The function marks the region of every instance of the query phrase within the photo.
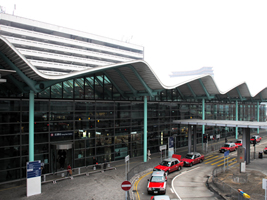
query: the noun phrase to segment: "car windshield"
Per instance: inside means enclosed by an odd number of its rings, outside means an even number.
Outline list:
[[[230,147],[230,145],[228,144],[224,144],[224,147]]]
[[[186,158],[191,159],[193,159],[194,156],[190,154],[188,154],[187,153]]]
[[[151,182],[163,182],[164,181],[164,177],[162,176],[152,176],[151,178]]]
[[[237,141],[234,143],[243,143],[241,141]]]
[[[250,139],[255,139],[257,137],[254,136]]]
[[[169,161],[162,161],[160,164],[160,165],[165,166],[170,166],[171,162]]]

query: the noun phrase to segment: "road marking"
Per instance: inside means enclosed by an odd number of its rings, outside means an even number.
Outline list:
[[[152,172],[149,172],[139,178],[138,181],[135,182],[134,187],[135,192],[136,190],[136,196],[138,197],[135,197],[139,200],[140,200],[140,197],[137,189],[138,187],[139,182],[146,176],[152,173],[154,171],[150,171]]]
[[[173,185],[175,179],[181,175],[186,174],[186,173],[194,170],[200,168],[198,167],[195,168],[187,171],[182,172],[173,178],[172,183],[171,185],[174,192],[179,199],[180,200],[182,200],[176,191]]]
[[[208,158],[209,159],[205,158],[205,161],[207,161],[215,158],[219,156],[215,156]]]
[[[219,157],[207,162],[203,162],[206,164],[208,164],[216,160],[223,158],[223,156],[222,156],[220,157]]]
[[[237,158],[231,158],[233,159],[229,159],[228,162],[235,160]],[[216,166],[218,167],[224,164],[224,163],[220,164]],[[215,165],[217,163],[214,163],[210,165]],[[228,165],[230,165],[229,162]],[[226,163],[225,165],[227,165]],[[226,162],[227,162],[227,161],[226,160]],[[232,166],[232,163],[231,164]]]

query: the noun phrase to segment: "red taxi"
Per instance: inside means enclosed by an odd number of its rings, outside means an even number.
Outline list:
[[[184,166],[190,166],[190,167],[195,164],[200,163],[202,163],[204,160],[204,155],[199,154],[201,153],[195,152],[189,152],[191,153],[187,153],[186,157],[180,160],[183,162],[184,162]]]
[[[157,196],[153,196],[152,195],[151,200],[170,200],[170,197],[166,195],[159,195]]]
[[[172,158],[165,159],[155,167],[154,167],[153,171],[161,171],[161,170],[165,172],[166,172],[167,175],[171,172],[178,170],[178,171],[181,170],[184,165],[184,163],[180,161],[181,159],[181,155],[174,154],[173,153]]]
[[[263,150],[264,154],[267,154],[267,146],[265,146],[265,148]]]
[[[235,145],[239,147],[240,146],[242,146],[242,139],[238,139],[235,143]]]
[[[250,140],[250,143],[253,144],[253,142],[255,139],[257,144],[258,143],[260,142],[262,138],[258,135],[253,135]]]
[[[225,143],[223,147],[221,147],[219,151],[222,153],[226,152],[227,151],[231,152],[236,150],[238,147],[235,143]]]
[[[152,174],[150,179],[148,179],[148,181],[147,190],[148,194],[165,194],[166,192],[167,180],[167,176],[165,172],[163,171],[154,171]]]

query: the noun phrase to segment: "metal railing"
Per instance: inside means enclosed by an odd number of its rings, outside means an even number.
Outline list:
[[[84,175],[89,176],[89,174],[100,172],[104,173],[103,172],[108,170],[112,170],[116,169],[115,167],[111,167],[110,164],[111,163],[100,163],[102,164],[92,165],[91,165],[83,167],[73,168],[72,171],[72,175],[68,175],[67,177],[67,170],[64,170],[53,173],[45,174],[41,175],[41,183],[46,183],[51,182],[56,183],[57,181],[64,180],[67,178],[74,179],[72,178],[76,176],[80,176]]]

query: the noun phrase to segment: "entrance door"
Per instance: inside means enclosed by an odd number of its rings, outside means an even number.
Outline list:
[[[67,169],[67,165],[70,164],[73,168],[73,154],[72,143],[69,143],[65,144],[52,144],[51,147],[51,168],[51,172],[54,173],[58,171],[66,170]]]

